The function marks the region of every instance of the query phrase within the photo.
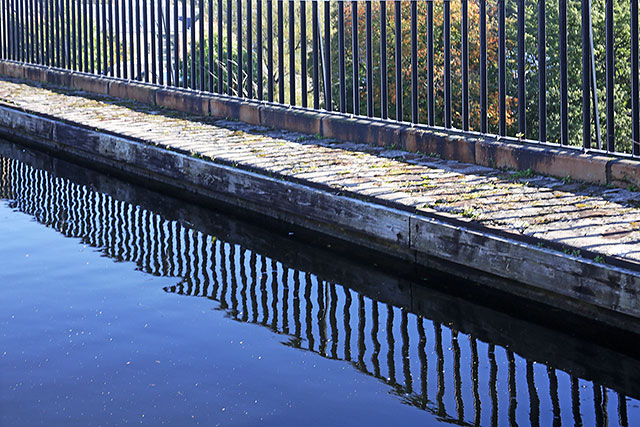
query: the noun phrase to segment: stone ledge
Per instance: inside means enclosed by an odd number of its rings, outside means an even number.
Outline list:
[[[26,141],[46,149],[75,157],[110,170],[126,173],[136,180],[146,180],[196,194],[204,199],[216,200],[329,235],[391,255],[406,262],[428,265],[435,258],[443,258],[455,264],[470,265],[483,273],[521,282],[534,289],[584,304],[595,310],[622,314],[640,319],[640,273],[634,270],[599,263],[493,234],[490,229],[480,230],[449,222],[446,217],[434,213],[429,217],[293,182],[289,182],[246,170],[199,159],[150,145],[131,139],[74,124],[55,120],[3,106],[0,115],[0,132],[5,137]],[[638,322],[629,322],[638,333]],[[550,302],[540,295],[541,302]],[[493,286],[490,280],[485,286]],[[512,292],[519,292],[515,286]]]
[[[445,159],[491,167],[521,170],[530,170],[534,173],[562,178],[569,176],[575,180],[624,188],[632,186],[640,189],[640,163],[634,160],[589,153],[576,150],[500,140],[478,134],[466,135],[456,131],[430,128],[424,125],[413,125],[363,117],[355,117],[332,112],[309,110],[293,107],[281,106],[254,100],[239,100],[222,95],[196,92],[185,89],[155,86],[151,84],[33,65],[27,65],[13,61],[0,60],[0,74],[14,78],[25,79],[78,89],[93,93],[104,94],[189,113],[229,118],[253,124],[293,131],[320,135],[324,137],[416,152],[420,152]]]

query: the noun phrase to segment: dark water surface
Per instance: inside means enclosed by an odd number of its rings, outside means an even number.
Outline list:
[[[546,328],[388,274],[292,239],[285,233],[268,231],[225,215],[154,193],[0,140],[0,425],[112,425],[116,424],[295,425],[561,425],[640,425],[640,362],[638,358]]]

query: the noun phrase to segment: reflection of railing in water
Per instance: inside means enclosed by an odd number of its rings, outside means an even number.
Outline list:
[[[11,205],[66,235],[79,238],[116,259],[135,262],[142,270],[151,274],[182,278],[179,283],[165,290],[172,293],[212,298],[235,320],[263,325],[287,337],[286,345],[315,352],[323,357],[347,361],[360,371],[385,382],[403,402],[428,411],[445,421],[463,425],[560,425],[564,422],[575,425],[629,425],[629,411],[638,416],[638,403],[611,389],[576,377],[564,371],[523,358],[506,348],[483,342],[471,336],[388,303],[373,299],[343,285],[327,282],[317,275],[299,270],[237,244],[217,239],[180,222],[168,220],[151,211],[29,166],[22,162],[0,156],[0,197],[12,200]],[[628,410],[627,400],[634,403]]]

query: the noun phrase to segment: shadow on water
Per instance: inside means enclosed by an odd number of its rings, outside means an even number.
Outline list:
[[[640,419],[640,361],[636,355],[623,353],[509,315],[505,313],[369,267],[330,252],[213,211],[166,197],[39,153],[27,152],[12,144],[2,143],[0,147],[0,198],[10,200],[9,205],[67,236],[77,237],[115,260],[135,262],[139,269],[150,274],[177,278],[176,285],[165,288],[166,293],[212,299],[232,320],[260,325],[283,336],[285,345],[351,364],[354,368],[387,384],[391,392],[405,403],[433,413],[444,422],[460,425],[584,425],[634,424],[629,420]]]

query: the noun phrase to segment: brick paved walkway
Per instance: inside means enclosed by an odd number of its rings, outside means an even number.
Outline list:
[[[418,211],[445,212],[467,221],[475,221],[487,227],[532,236],[578,248],[566,251],[578,256],[580,248],[640,263],[640,193],[635,189],[617,189],[574,182],[568,177],[562,180],[523,172],[505,171],[440,159],[418,154],[320,138],[314,136],[203,116],[190,115],[112,98],[63,89],[30,85],[0,78],[0,101],[35,112],[44,113],[89,126],[143,139],[161,147],[185,150],[203,158],[218,159],[331,187],[340,190],[403,204]]]

